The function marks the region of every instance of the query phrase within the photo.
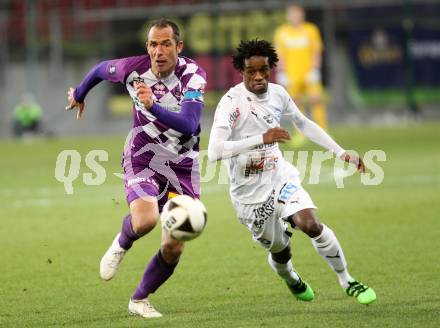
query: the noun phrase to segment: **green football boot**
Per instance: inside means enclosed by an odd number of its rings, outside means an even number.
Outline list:
[[[357,281],[351,281],[353,282],[349,282],[349,287],[345,289],[346,292],[348,296],[352,296],[355,297],[360,304],[364,304],[366,305],[370,304],[376,300],[376,295],[375,291],[371,288]]]
[[[300,279],[300,280],[297,284],[293,285],[287,284],[288,287],[297,300],[306,301],[312,301],[314,298],[314,293],[312,289],[308,283]]]

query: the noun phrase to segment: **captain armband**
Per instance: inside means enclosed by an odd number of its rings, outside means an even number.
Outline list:
[[[203,102],[203,95],[201,91],[197,90],[189,90],[184,93],[183,101],[194,101]]]

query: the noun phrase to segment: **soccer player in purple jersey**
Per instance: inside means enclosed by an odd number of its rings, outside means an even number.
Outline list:
[[[103,80],[124,84],[133,101],[133,128],[127,139],[122,162],[124,170],[125,192],[130,211],[123,221],[122,228],[100,262],[100,274],[102,279],[109,280],[116,274],[117,269],[125,254],[131,247],[134,241],[151,231],[157,223],[161,209],[167,200],[174,195],[183,194],[199,199],[200,191],[200,177],[197,159],[199,147],[200,119],[203,107],[203,94],[206,83],[206,73],[192,60],[179,55],[183,48],[178,26],[170,20],[160,19],[152,24],[149,30],[146,46],[148,54],[139,56],[104,61],[95,66],[75,89],[69,88],[67,109],[78,108],[77,119],[81,118],[85,107],[84,99],[87,93],[97,84]],[[148,264],[141,281],[131,298],[128,307],[129,312],[148,318],[163,316],[147,301],[149,294],[154,293],[172,274],[184,249],[184,243],[174,239],[166,232],[162,231],[161,247]]]

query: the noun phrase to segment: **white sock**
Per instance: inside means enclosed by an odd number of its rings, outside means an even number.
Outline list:
[[[298,274],[294,271],[293,266],[291,260],[290,260],[286,263],[279,263],[273,260],[271,254],[269,252],[268,259],[269,264],[274,271],[285,280],[288,284],[293,285],[298,282],[300,278],[299,278]]]
[[[347,263],[342,249],[333,231],[325,225],[323,225],[323,231],[318,237],[312,238],[312,243],[318,253],[322,256],[337,275],[340,284],[344,289],[349,286],[348,282],[354,280],[348,272],[347,267]]]

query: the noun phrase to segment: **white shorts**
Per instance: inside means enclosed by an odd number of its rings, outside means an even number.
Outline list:
[[[279,253],[288,246],[290,242],[291,233],[287,229],[287,224],[285,219],[299,211],[309,208],[316,208],[308,193],[302,187],[300,183],[299,176],[295,178],[291,178],[275,186],[269,197],[265,202],[253,204],[245,204],[233,201],[233,206],[235,207],[240,223],[244,224],[252,233],[254,241],[258,242],[267,250],[273,253]]]

